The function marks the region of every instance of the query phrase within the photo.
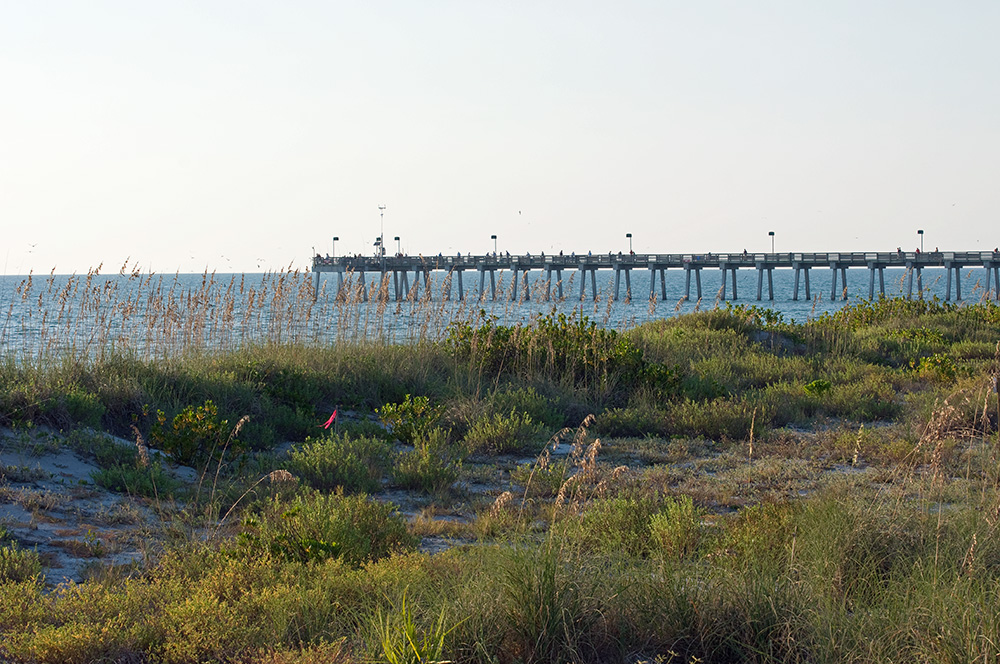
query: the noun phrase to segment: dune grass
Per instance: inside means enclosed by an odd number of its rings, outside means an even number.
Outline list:
[[[1000,311],[990,303],[963,306],[883,299],[797,325],[754,307],[728,307],[616,331],[555,314],[518,326],[474,314],[440,324],[439,332],[398,344],[385,342],[376,319],[360,321],[335,308],[351,338],[324,344],[285,330],[273,340],[208,345],[195,322],[145,339],[169,339],[169,348],[66,351],[72,344],[53,341],[49,352],[0,361],[0,422],[21,431],[44,427],[63,429],[102,466],[100,484],[149,502],[162,500],[168,482],[141,459],[141,446],[119,456],[85,431],[92,427],[157,444],[156,426],[181,421],[181,431],[216,441],[202,457],[197,487],[168,489],[179,507],[165,521],[161,545],[143,570],[108,568],[86,583],[49,588],[39,580],[37,558],[0,533],[0,657],[36,662],[142,661],[173,662],[455,661],[460,662],[996,662],[1000,637],[1000,446],[996,392]],[[368,494],[406,489],[428,515],[455,510],[468,517],[451,523],[415,518]],[[419,552],[419,529],[429,533],[435,522],[458,540],[437,554]],[[218,455],[242,417],[243,454]],[[269,283],[268,297],[290,298],[308,312],[303,292]],[[335,409],[352,417],[328,433],[319,427]],[[480,496],[469,487],[497,476],[504,480]],[[190,421],[216,417],[210,436]],[[289,456],[269,453],[284,442],[295,443]]]

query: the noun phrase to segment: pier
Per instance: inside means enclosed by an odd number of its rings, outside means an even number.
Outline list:
[[[738,299],[736,276],[739,269],[757,270],[756,300],[763,300],[765,278],[767,282],[767,299],[774,300],[773,271],[777,268],[794,270],[793,300],[798,300],[801,291],[807,300],[811,298],[810,269],[828,269],[832,271],[830,299],[847,298],[847,269],[863,268],[869,271],[869,299],[885,294],[884,268],[902,268],[906,270],[907,298],[914,297],[914,277],[917,297],[923,297],[923,270],[944,268],[946,278],[946,301],[951,301],[954,283],[954,300],[962,300],[960,270],[972,268],[984,269],[988,294],[995,300],[1000,294],[1000,253],[991,251],[945,252],[896,252],[641,254],[556,255],[510,255],[500,254],[457,256],[314,257],[312,263],[317,293],[321,273],[337,274],[337,297],[346,297],[345,284],[349,282],[365,302],[369,296],[365,275],[374,273],[379,287],[376,292],[379,298],[401,300],[429,296],[431,272],[442,272],[446,274],[442,295],[445,299],[466,297],[465,272],[472,272],[478,279],[478,298],[497,300],[497,272],[511,274],[512,285],[508,296],[514,301],[531,300],[528,277],[531,272],[543,274],[545,289],[542,298],[564,298],[564,272],[576,272],[579,278],[579,299],[586,299],[589,280],[591,300],[597,300],[596,272],[610,269],[614,274],[613,300],[624,298],[633,300],[633,272],[648,273],[648,299],[657,298],[657,276],[660,284],[659,299],[666,300],[666,270],[683,270],[685,275],[685,299],[702,298],[702,271],[707,270],[721,273],[718,299]]]

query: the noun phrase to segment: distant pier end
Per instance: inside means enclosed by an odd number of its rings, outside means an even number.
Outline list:
[[[314,295],[318,293],[321,273],[337,274],[336,296],[343,299],[352,291],[365,302],[370,296],[365,275],[375,273],[378,287],[372,295],[382,299],[403,300],[430,296],[431,272],[445,272],[442,297],[465,299],[464,272],[478,272],[478,298],[497,300],[498,271],[509,273],[511,282],[509,293],[500,293],[516,301],[531,300],[528,277],[532,271],[542,271],[545,292],[539,296],[548,300],[554,292],[563,299],[564,271],[576,271],[579,278],[581,300],[586,299],[589,280],[591,300],[598,300],[596,274],[598,270],[612,270],[614,274],[613,300],[620,299],[623,279],[625,299],[632,300],[632,271],[649,270],[649,299],[657,298],[656,283],[659,275],[661,301],[666,299],[665,273],[669,269],[682,269],[685,273],[685,298],[691,299],[693,278],[696,298],[702,299],[702,269],[714,269],[722,271],[718,299],[737,299],[736,275],[739,268],[755,269],[757,273],[756,300],[763,300],[763,285],[766,277],[768,300],[774,300],[773,269],[794,269],[793,300],[798,300],[801,280],[806,300],[811,299],[810,269],[824,268],[832,270],[830,299],[847,298],[847,268],[866,268],[869,272],[869,298],[875,298],[877,277],[879,294],[885,295],[884,268],[906,269],[907,298],[913,298],[915,276],[917,297],[923,297],[922,274],[925,268],[944,268],[946,272],[946,301],[951,301],[954,283],[954,300],[961,300],[961,269],[984,268],[989,297],[997,300],[1000,293],[1000,252],[896,252],[641,254],[552,255],[511,255],[499,254],[460,256],[313,257],[312,267],[315,277]],[[731,281],[731,295],[727,293],[727,274]]]

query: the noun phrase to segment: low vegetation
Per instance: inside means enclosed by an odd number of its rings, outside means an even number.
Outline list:
[[[790,323],[768,310],[736,305],[616,331],[573,316],[552,315],[514,326],[481,314],[451,322],[438,337],[397,344],[355,340],[325,345],[302,340],[214,349],[195,347],[140,357],[125,351],[8,359],[0,365],[0,420],[26,450],[45,441],[42,431],[94,461],[96,485],[131,497],[160,516],[161,530],[142,565],[105,565],[86,582],[50,587],[42,574],[44,562],[0,528],[0,659],[30,662],[146,661],[307,662],[996,662],[1000,637],[1000,410],[995,387],[1000,371],[1000,308],[987,302],[961,307],[934,301],[866,301],[804,323]],[[12,485],[33,480],[29,469],[1,468],[0,497],[44,516],[50,505]],[[194,466],[196,479],[185,483],[165,473],[176,462]],[[95,429],[138,442],[130,447],[108,443]],[[95,566],[105,553],[93,542]]]

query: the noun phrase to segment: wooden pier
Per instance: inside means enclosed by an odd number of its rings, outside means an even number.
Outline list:
[[[379,297],[398,301],[426,296],[430,289],[432,272],[445,272],[443,297],[450,300],[457,285],[457,298],[465,299],[464,272],[478,272],[479,298],[497,299],[497,272],[505,271],[512,275],[511,300],[531,300],[527,276],[534,270],[544,274],[545,293],[542,298],[549,299],[555,290],[558,298],[563,299],[563,271],[578,271],[580,287],[579,298],[585,300],[589,276],[591,299],[598,300],[596,274],[598,270],[613,270],[614,276],[613,299],[619,300],[623,279],[626,299],[632,300],[632,272],[649,271],[649,299],[656,299],[656,282],[659,275],[660,299],[666,300],[666,270],[685,270],[685,298],[692,298],[692,277],[697,298],[702,299],[702,271],[706,269],[721,271],[720,299],[738,299],[736,276],[739,269],[757,270],[756,300],[763,300],[763,284],[767,280],[767,299],[774,300],[773,269],[794,269],[793,300],[799,300],[800,284],[804,287],[804,297],[811,300],[810,271],[815,268],[832,270],[830,299],[847,298],[847,268],[866,268],[869,273],[869,298],[875,298],[877,277],[879,294],[885,295],[884,268],[902,268],[906,270],[907,297],[913,298],[915,276],[917,297],[923,297],[923,269],[942,268],[946,271],[946,300],[950,302],[954,283],[954,300],[961,300],[961,269],[985,268],[985,282],[991,298],[997,299],[1000,292],[1000,252],[881,252],[689,254],[513,255],[445,256],[327,257],[315,256],[312,263],[317,293],[321,273],[336,273],[338,297],[345,297],[345,280],[352,275],[356,279],[352,282],[362,300],[367,301],[366,274],[378,274]],[[731,298],[727,292],[727,278],[731,278]],[[423,281],[424,295],[418,294]]]

